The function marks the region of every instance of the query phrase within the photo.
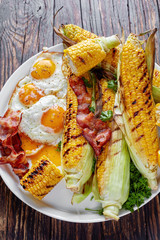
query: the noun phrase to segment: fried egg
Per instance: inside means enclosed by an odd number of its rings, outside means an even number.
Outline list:
[[[28,77],[26,77],[18,83],[13,93],[9,103],[9,108],[15,111],[19,110],[22,112],[26,109],[30,107],[38,101],[41,97],[45,96],[45,95],[44,91],[33,84],[31,78],[27,76]]]
[[[63,130],[64,124],[64,115],[66,106],[66,102],[65,98],[67,91],[67,82],[63,75],[61,70],[62,60],[62,54],[56,54],[45,52],[43,52],[33,63],[29,71],[29,75],[20,80],[17,85],[13,93],[9,103],[9,108],[15,111],[20,110],[22,117],[19,127],[18,131],[21,139],[22,144],[21,146],[25,153],[28,159],[32,160],[32,163],[36,163],[36,162],[41,156],[46,155],[56,166],[60,166],[60,152],[57,151],[57,144],[61,141],[62,137]]]
[[[57,96],[59,98],[65,98],[67,91],[67,82],[63,74],[61,69],[62,63],[62,54],[55,53],[43,52],[36,60],[33,64],[30,72],[30,76],[32,79],[32,81],[35,85],[36,86],[44,91],[45,95],[53,94]]]
[[[19,128],[20,132],[21,132],[29,137],[33,141],[35,141],[39,143],[52,145],[55,146],[61,141],[64,123],[64,115],[66,106],[65,104],[65,100],[63,99],[58,99],[56,96],[50,95],[42,97],[37,103],[36,103],[30,107],[30,108],[23,111],[21,123],[20,122]]]

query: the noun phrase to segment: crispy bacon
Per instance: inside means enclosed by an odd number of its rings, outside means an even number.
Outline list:
[[[91,97],[87,91],[83,80],[81,77],[77,77],[73,75],[72,75],[69,80],[70,85],[72,88],[77,97],[78,103],[77,118],[77,122],[79,125],[83,130],[83,135],[93,148],[97,157],[101,153],[103,145],[111,138],[111,131],[107,124],[99,119],[96,115],[89,111],[89,107],[91,103]]]
[[[1,154],[0,161],[0,165],[5,164],[9,164],[12,166],[14,173],[18,175],[20,179],[28,170],[29,165],[26,158],[25,154],[21,147],[21,141],[18,132],[18,127],[20,123],[21,119],[20,111],[8,111],[7,116],[1,117],[0,118],[0,148]]]

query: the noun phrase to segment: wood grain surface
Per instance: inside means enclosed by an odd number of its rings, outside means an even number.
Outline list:
[[[156,61],[160,64],[160,33],[159,29],[160,21],[160,4],[159,0],[0,0],[0,87],[2,88],[4,84],[12,73],[26,60],[41,50],[43,46],[49,47],[62,41],[57,37],[53,31],[53,25],[58,26],[61,24],[72,23],[78,25],[99,35],[109,36],[114,33],[121,34],[121,27],[124,28],[126,36],[131,32],[139,33],[156,26],[158,30],[156,37]],[[75,240],[84,239],[90,240],[109,239],[115,240],[136,239],[140,240],[147,239],[160,239],[160,196],[155,197],[154,199],[138,211],[124,217],[117,222],[113,221],[93,224],[78,224],[61,221],[51,218],[37,212],[26,205],[17,198],[12,193],[5,185],[2,179],[0,181],[0,240],[20,239],[33,239],[38,240],[49,239],[77,239]],[[63,7],[54,20],[54,14],[62,5]]]

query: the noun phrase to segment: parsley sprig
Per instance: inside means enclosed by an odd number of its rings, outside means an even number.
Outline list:
[[[151,195],[151,190],[148,186],[148,180],[142,176],[138,170],[133,163],[134,162],[131,162],[130,167],[130,189],[129,196],[127,200],[123,205],[123,208],[131,211],[132,213],[134,210],[134,206],[140,207],[144,202],[145,198],[149,198]]]
[[[91,88],[92,88],[92,84],[88,81],[89,80],[84,77],[82,77],[83,80],[86,87]]]
[[[113,116],[113,111],[111,110],[107,110],[109,111],[103,111],[101,112],[100,119],[104,122],[111,120],[111,119]]]
[[[115,92],[117,92],[117,81],[115,80],[109,80],[108,83],[107,87],[110,89],[111,89]]]
[[[89,107],[89,111],[93,113],[95,112],[95,108],[93,107]]]

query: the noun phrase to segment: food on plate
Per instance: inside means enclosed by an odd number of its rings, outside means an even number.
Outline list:
[[[123,133],[128,146],[131,157],[135,165],[144,177],[148,179],[148,183],[151,189],[157,189],[157,177],[158,157],[159,143],[158,134],[158,130],[156,126],[156,121],[154,107],[154,102],[151,89],[151,81],[147,70],[147,66],[145,58],[145,52],[142,47],[138,39],[134,34],[130,34],[127,40],[123,46],[119,64],[118,83],[118,90],[116,95],[115,106],[114,105],[115,112],[114,116],[115,120],[119,126]]]
[[[115,35],[108,37],[107,38],[103,37],[93,39],[89,39],[78,43],[64,50],[64,57],[67,58],[73,74],[77,76],[81,76],[82,75],[98,64],[104,59],[106,55],[110,50],[111,49],[119,45],[121,43],[120,42],[119,38]]]
[[[1,150],[0,164],[10,164],[12,168],[14,173],[18,175],[20,179],[28,170],[29,165],[25,155],[25,153],[21,147],[21,141],[18,132],[18,127],[21,120],[20,113],[20,111],[17,111],[7,110],[8,116],[4,115],[4,117],[0,117],[0,152]]]
[[[134,207],[136,206],[139,207],[143,204],[145,199],[150,197],[152,195],[151,192],[151,188],[148,187],[148,183],[147,179],[143,177],[135,166],[133,162],[131,160],[130,167],[130,187],[129,196],[127,200],[123,205],[123,208],[128,210],[132,212],[134,211]]]
[[[135,205],[140,206],[151,193],[151,189],[157,189],[157,177],[158,159],[160,159],[158,134],[156,124],[160,125],[158,104],[155,109],[151,89],[156,100],[158,103],[159,79],[159,71],[155,70],[152,82],[152,76],[154,64],[154,36],[156,29],[149,37],[144,51],[136,35],[130,34],[126,42],[122,35],[122,45],[117,35],[106,37],[100,37],[74,25],[70,24],[61,26],[56,32],[66,43],[64,53],[52,52],[45,48],[33,63],[28,74],[18,82],[8,104],[8,109],[3,117],[0,117],[0,149],[1,153],[0,164],[9,163],[15,173],[20,179],[21,186],[39,200],[46,196],[64,176],[66,188],[73,192],[71,203],[81,203],[92,192],[94,196],[94,200],[102,204],[102,208],[99,212],[107,218],[118,220],[119,211],[122,207],[132,211]],[[135,192],[135,184],[139,189]],[[157,124],[156,122],[155,111],[157,115]]]
[[[68,82],[67,100],[66,98],[67,103],[66,108],[66,116],[63,136],[62,140],[61,161],[62,165],[62,169],[66,183],[66,187],[70,189],[74,192],[79,193],[82,191],[84,183],[86,183],[92,174],[92,169],[94,153],[93,149],[87,141],[82,134],[82,129],[78,124],[76,119],[77,113],[77,107],[78,105],[77,98],[69,83]],[[69,74],[68,79],[69,81],[70,76]],[[66,75],[68,74],[66,71]]]
[[[57,34],[65,41],[67,41],[66,36],[68,39],[68,43],[72,45],[74,43],[74,44],[80,42],[84,40],[98,38],[98,36],[93,33],[90,32],[81,28],[78,26],[72,24],[64,25],[63,24],[59,27],[58,31],[56,28],[54,28]],[[105,69],[105,70],[109,70],[116,73],[117,71],[117,66],[120,52],[120,48],[118,47],[114,47],[116,48],[111,49],[108,53],[104,59],[101,63],[101,67]],[[73,41],[73,42],[70,42],[70,40]]]
[[[37,164],[44,155],[58,167],[61,165],[60,154],[57,150],[58,145],[62,138],[64,123],[64,118],[66,107],[66,100],[65,98],[67,90],[67,82],[61,70],[62,60],[62,53],[50,53],[45,49],[33,63],[28,75],[18,82],[8,104],[8,109],[5,114],[1,119],[2,141],[1,151],[3,156],[1,158],[1,164],[10,163],[15,173],[21,178],[27,173],[32,163],[32,167]],[[4,136],[4,135],[7,131],[8,135]]]
[[[102,61],[101,66],[105,71],[108,69],[113,73],[116,73],[117,71],[117,65],[119,57],[120,51],[121,51],[121,47],[117,47],[115,52],[113,48],[106,56],[105,60]],[[78,27],[77,30],[79,33],[77,39],[74,34],[70,32],[77,26],[68,26],[71,28],[67,29],[68,25],[66,25],[59,29],[60,30],[62,34],[61,36],[63,39],[63,33],[66,37],[70,37],[72,41],[79,42],[82,40],[80,39],[84,39],[88,38],[85,36],[91,36],[91,38],[96,38],[96,36],[82,30]],[[154,136],[156,137],[152,140],[155,141],[155,148],[153,153],[153,158],[155,158],[156,163],[154,169],[154,159],[153,162],[153,168],[152,166],[150,167],[153,169],[149,170],[150,174],[150,178],[148,177],[148,180],[150,185],[153,189],[156,188],[156,177],[157,165],[157,161],[158,143],[158,136],[156,130]],[[123,203],[127,200],[128,196],[127,185],[126,183],[126,191],[124,194],[121,192],[122,201],[123,202],[119,201],[120,202],[119,206],[113,207],[112,206],[111,211],[107,212],[106,210],[106,215],[108,214],[112,214],[112,211],[117,214],[114,215],[114,213],[111,217],[116,218],[118,213],[119,208],[121,208]],[[122,136],[121,140],[122,138],[121,144],[124,146],[120,149],[123,151],[122,155],[124,158],[124,165],[128,166],[128,172],[129,170],[129,162],[128,164],[129,159],[129,155],[127,153],[127,149],[127,148],[123,147],[127,145],[125,145],[125,141],[122,134],[120,130],[118,130],[119,134],[119,136]],[[108,82],[108,86],[114,91],[116,91],[116,83],[112,80]],[[113,146],[111,145],[110,149],[112,149],[110,154],[109,150],[107,158],[112,162],[112,158],[110,155],[112,155],[114,151],[113,149],[115,149],[113,143]],[[67,59],[68,61],[68,63],[67,63],[70,67],[73,73],[75,73],[72,64],[72,62]],[[129,173],[127,176],[127,171],[125,168],[124,174],[126,174],[126,180],[127,178],[129,183]],[[145,177],[147,177],[146,173],[145,175],[144,173],[141,168],[139,169]],[[100,200],[100,196],[98,191],[98,198],[96,194],[95,198],[96,200],[96,198]],[[147,102],[147,98],[146,100],[146,104],[150,104],[150,102],[152,101],[153,106],[154,105],[153,100],[149,101],[149,103]],[[150,122],[153,117],[154,120],[154,111],[151,117],[150,118]],[[141,130],[140,124],[144,125],[144,123],[140,123],[137,128],[138,128]],[[101,176],[107,176],[105,174],[103,175],[99,174],[99,179],[101,179]],[[144,76],[145,75],[147,74],[147,67],[146,67]],[[136,47],[139,51],[139,45],[136,45]],[[80,86],[80,80],[79,83],[77,82],[77,86],[79,84],[79,88]],[[153,125],[151,126],[155,126],[155,122],[152,122]],[[103,148],[102,154],[106,153],[105,152]],[[67,30],[69,30],[69,34],[67,36]],[[97,162],[97,167],[98,165],[98,160],[99,156],[98,155]],[[99,186],[103,187],[103,184],[99,184]],[[103,208],[103,213],[105,212],[105,208]],[[143,109],[140,108],[140,112],[141,110],[143,113]],[[110,55],[107,60],[106,59],[108,55]],[[150,151],[148,154],[150,159]],[[145,166],[147,169],[148,170],[149,169],[148,165],[147,167]],[[137,109],[140,106],[136,105]],[[136,130],[136,126],[138,125],[135,125],[135,132]],[[114,195],[115,194],[111,194],[113,198]],[[104,201],[102,205],[105,206]],[[62,28],[64,29],[65,27],[65,31],[62,30]],[[143,55],[143,59],[145,62],[144,57],[144,56]],[[124,152],[122,149],[126,149]],[[103,166],[101,162],[100,166]],[[151,171],[155,172],[151,174]],[[96,182],[95,181],[95,185],[94,188],[96,186]],[[112,135],[114,132],[115,131],[112,131]],[[114,158],[114,159],[116,163],[115,156]],[[143,61],[142,65],[142,67],[144,63]],[[142,71],[142,75],[143,73],[143,72],[144,68]],[[155,179],[152,179],[152,175],[153,177]],[[141,51],[142,53],[142,48],[141,47]],[[146,92],[146,89],[143,91]],[[108,161],[103,161],[106,162],[110,162]],[[75,46],[76,47],[78,44],[75,45]],[[64,42],[66,39],[65,37]],[[72,47],[69,48],[73,48],[73,45]],[[144,55],[144,52],[142,54]],[[111,57],[110,56],[114,56],[112,57],[114,58]],[[141,71],[141,70],[142,69],[138,70]],[[141,138],[140,141],[142,141]],[[107,185],[106,183],[105,187]],[[114,59],[115,61],[112,60]],[[142,159],[143,160],[144,156]],[[98,188],[98,183],[97,186]]]
[[[93,183],[93,192],[95,200],[102,203],[103,215],[107,218],[111,218],[117,220],[119,219],[118,215],[119,211],[122,207],[123,203],[127,200],[129,192],[130,162],[130,158],[125,140],[121,131],[113,119],[108,123],[112,131],[112,135],[110,141],[106,143],[103,147],[103,151],[101,153],[97,158],[96,168]],[[108,83],[106,79],[101,79],[100,82],[102,90],[102,101],[103,111],[113,110],[115,97],[115,92],[111,89],[108,88]]]
[[[99,37],[93,33],[90,32],[83,29],[78,26],[72,24],[64,25],[63,24],[59,27],[58,31],[55,27],[54,29],[57,34],[66,42],[70,45],[86,40],[90,38],[93,39]],[[112,72],[113,73],[117,73],[117,69],[120,51],[120,47],[118,46],[109,51],[105,58],[104,59],[101,63],[101,67],[105,70],[108,70]],[[152,84],[152,92],[155,102],[160,102],[160,76],[159,69],[158,71],[155,67],[154,72]]]
[[[46,196],[61,180],[63,177],[63,176],[60,170],[56,166],[56,165],[51,162],[46,156],[44,156],[38,160],[36,164],[31,167],[27,174],[26,173],[20,181],[20,183],[24,189],[25,190],[30,192],[34,197],[39,199],[40,200]]]
[[[67,24],[67,25],[62,24],[59,28],[59,33],[61,33],[62,34],[76,43],[89,39],[93,39],[99,37],[93,33],[90,32],[76,25],[71,24]]]
[[[53,95],[50,95],[43,97],[31,107],[23,111],[22,119],[19,126],[19,131],[27,136],[34,141],[38,142],[36,143],[49,144],[55,146],[61,141],[63,129],[64,115],[66,106],[65,105],[65,99],[59,99],[55,96]]]

